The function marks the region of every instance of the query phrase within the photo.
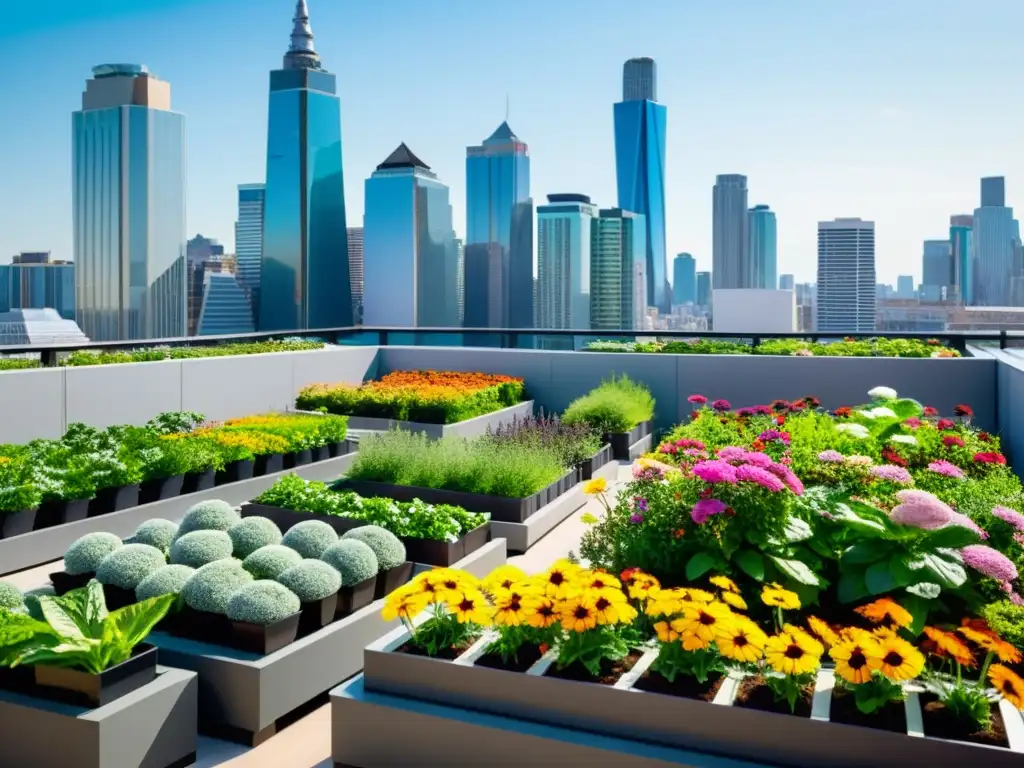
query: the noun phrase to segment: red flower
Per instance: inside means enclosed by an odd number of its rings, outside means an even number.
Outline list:
[[[775,421],[778,426],[781,426],[785,424],[785,417],[780,415],[780,416],[776,417]]]
[[[955,424],[952,420],[946,419],[941,419],[936,423],[936,427],[940,430],[949,430],[954,428]]]
[[[979,432],[977,436],[979,440],[986,443],[991,441],[991,437],[988,432],[981,431],[983,432]]]
[[[791,412],[798,412],[804,410],[806,406],[806,403],[801,401],[797,401],[790,404],[790,408],[789,408]]]
[[[939,415],[937,409],[931,406],[925,406],[923,412],[925,417],[935,417]]]
[[[981,452],[974,455],[973,459],[976,463],[1004,465],[1006,464],[1006,458],[1002,454],[994,452]]]
[[[959,404],[953,407],[954,414],[960,417],[968,418],[972,417],[974,413],[970,406],[963,404]]]
[[[834,416],[838,418],[847,418],[851,415],[852,411],[851,407],[846,406],[842,406],[834,410]]]
[[[674,533],[674,537],[677,539],[681,538],[685,536],[685,530],[681,528],[677,529]]]
[[[640,569],[636,567],[624,569],[620,574],[620,579],[624,584],[628,584],[632,582],[640,571]]]
[[[964,447],[965,445],[964,441],[960,437],[952,435],[948,435],[943,437],[943,442],[946,447],[949,448],[956,446],[959,447]]]
[[[813,409],[817,409],[821,404],[820,400],[813,396],[806,396],[804,399],[805,404],[809,407]]]
[[[887,448],[882,450],[882,458],[891,464],[903,467],[907,467],[907,461],[892,449]]]
[[[763,442],[759,439],[755,439],[752,444],[752,448],[756,451],[763,451],[765,446]]]

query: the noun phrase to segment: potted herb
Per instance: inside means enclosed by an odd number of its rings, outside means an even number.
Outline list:
[[[318,630],[335,619],[338,596],[342,583],[342,578],[339,572],[325,561],[313,559],[304,559],[303,561],[287,569],[278,576],[276,581],[286,587],[299,598],[301,603],[298,636],[302,637]]]
[[[379,568],[376,555],[372,549],[362,541],[342,538],[323,553],[320,558],[339,572],[342,581],[336,605],[336,618],[342,618],[368,605],[373,601]]]
[[[342,539],[359,541],[367,545],[375,554],[378,565],[378,573],[374,596],[376,600],[384,597],[408,582],[412,576],[413,563],[406,560],[406,550],[401,541],[393,534],[378,526],[369,525],[353,529],[344,534]]]
[[[37,510],[42,498],[42,492],[36,482],[27,451],[18,451],[12,456],[0,454],[0,538],[7,538],[28,533],[33,530]]]
[[[123,429],[117,428],[102,431],[80,423],[70,425],[62,440],[71,452],[82,457],[87,471],[91,474],[97,490],[95,497],[90,502],[88,515],[92,517],[117,511],[138,505],[139,485],[143,477],[137,458],[120,440],[119,436]]]
[[[73,452],[62,440],[34,440],[27,445],[35,475],[35,482],[42,492],[42,501],[38,509],[35,526],[36,530],[83,520],[88,516],[89,503],[96,493],[96,482],[88,457]]]
[[[613,376],[591,391],[570,403],[562,417],[563,422],[570,425],[584,423],[605,436],[604,441],[610,443],[615,460],[629,460],[631,446],[651,433],[655,402],[649,390],[644,385],[634,381],[625,375],[618,377]]]
[[[99,566],[107,556],[123,546],[122,540],[115,535],[107,532],[91,532],[74,541],[66,551],[63,560],[64,570],[51,573],[50,578],[57,595],[61,595],[85,586],[93,579]]]
[[[268,580],[258,580],[241,586],[231,596],[225,609],[232,628],[232,646],[242,650],[263,655],[273,653],[294,641],[297,634],[301,612],[301,603],[298,597],[282,584]]]

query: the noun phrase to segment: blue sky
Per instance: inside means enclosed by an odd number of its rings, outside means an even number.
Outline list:
[[[1024,3],[1014,0],[806,0],[642,0],[629,4],[614,0],[308,0],[316,43],[326,67],[339,75],[349,224],[362,222],[364,178],[403,140],[450,185],[457,232],[465,231],[464,147],[484,139],[503,119],[508,95],[513,129],[531,148],[533,197],[568,191],[588,193],[602,206],[616,202],[611,105],[620,98],[622,61],[632,56],[651,55],[659,65],[659,99],[668,106],[667,252],[692,251],[701,270],[711,264],[711,191],[716,173],[748,174],[751,204],[768,203],[778,214],[779,272],[813,280],[816,261],[816,220],[853,215],[876,220],[878,276],[891,283],[900,272],[920,276],[921,240],[945,236],[949,213],[969,212],[977,205],[979,176],[1007,175],[1009,204],[1024,207],[1024,149],[1020,91],[1024,70],[1017,39],[1024,24]],[[143,63],[172,86],[172,106],[188,116],[188,229],[232,243],[236,184],[263,180],[268,75],[287,47],[294,0],[51,0],[46,3],[8,3],[0,30],[5,72],[0,93],[0,262],[21,250],[41,249],[71,257],[70,118],[93,65],[111,62]]]

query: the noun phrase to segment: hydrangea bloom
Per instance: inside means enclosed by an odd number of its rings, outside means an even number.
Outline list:
[[[956,446],[957,447],[964,447],[965,443],[962,438],[952,435],[948,435],[943,437],[943,443],[947,448]]]
[[[954,511],[952,520],[950,524],[968,528],[974,532],[983,540],[989,539],[989,534],[985,531],[966,515]]]
[[[855,423],[844,423],[837,426],[837,430],[848,434],[853,437],[863,439],[868,437],[870,433],[866,426]]]
[[[916,445],[918,441],[917,441],[916,437],[909,435],[894,435],[890,438],[890,442],[902,444]]]
[[[785,487],[783,481],[767,470],[754,465],[747,464],[736,467],[736,476],[739,481],[754,483],[772,492],[781,492]]]
[[[698,463],[693,467],[692,471],[695,476],[709,483],[728,483],[735,484],[737,480],[736,468],[727,462],[720,460],[711,460]]]
[[[981,452],[975,454],[973,458],[974,462],[985,464],[993,464],[1006,465],[1006,458],[1001,454],[994,452]]]
[[[728,400],[721,399],[717,399],[712,404],[712,408],[716,411],[721,412],[725,412],[731,410],[731,405]]]
[[[830,449],[819,453],[817,457],[820,461],[828,463],[841,463],[845,460],[843,454],[835,450]]]
[[[889,387],[881,386],[877,386],[868,391],[868,396],[874,399],[880,400],[885,399],[897,399],[897,391]]]
[[[749,452],[745,452],[742,458],[746,463],[768,469],[774,462],[772,458],[763,452],[751,451]]]
[[[932,494],[919,490],[904,490],[897,493],[897,498],[900,503],[890,512],[890,518],[893,522],[926,530],[934,530],[950,523],[953,519],[955,514],[952,509]]]
[[[719,450],[717,455],[722,460],[731,462],[743,460],[747,452],[746,450],[740,447],[732,446],[727,446]]]
[[[704,405],[707,401],[707,397],[699,394],[691,394],[687,399],[691,404],[700,405]]]
[[[872,467],[869,471],[871,475],[879,479],[890,482],[900,484],[911,484],[913,480],[911,475],[907,469],[894,465],[881,465]]]
[[[1004,506],[997,506],[992,509],[992,515],[1009,524],[1018,531],[1024,532],[1024,515],[1014,510]]]
[[[706,453],[704,450],[696,448],[686,448],[683,452],[686,456],[691,457],[706,457]]]
[[[919,429],[922,423],[920,419],[916,417],[911,417],[906,419],[903,423],[907,428],[912,429]]]
[[[880,406],[871,410],[870,412],[873,418],[896,418],[896,414],[891,408]]]
[[[797,475],[786,465],[779,463],[773,463],[767,470],[783,481],[787,488],[797,496],[803,495],[805,488],[803,483]]]
[[[964,563],[985,576],[1004,582],[1011,582],[1017,579],[1018,575],[1016,567],[1006,556],[994,549],[985,545],[978,544],[965,547],[960,550]]]
[[[728,508],[726,504],[718,499],[711,498],[709,499],[702,499],[695,504],[691,512],[691,517],[695,523],[702,524],[711,516],[721,514]]]
[[[758,439],[765,443],[777,441],[785,445],[790,445],[790,437],[789,433],[773,429],[769,429],[764,431],[758,435]]]
[[[929,470],[938,474],[953,478],[960,479],[966,477],[960,468],[948,461],[944,460],[937,460],[928,465]]]

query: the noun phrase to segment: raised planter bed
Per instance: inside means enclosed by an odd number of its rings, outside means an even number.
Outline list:
[[[646,421],[639,424],[627,433],[611,433],[604,435],[604,441],[611,445],[614,459],[622,461],[634,458],[631,454],[631,448],[644,438],[652,435],[653,427],[653,421]]]
[[[140,486],[136,484],[127,486],[99,489],[89,504],[88,516],[93,517],[110,514],[139,505],[139,498]]]
[[[594,455],[577,465],[580,481],[586,481],[591,480],[600,469],[615,459],[612,445],[608,442]]]
[[[185,474],[181,494],[191,494],[212,489],[215,485],[216,471],[212,468],[199,472]]]
[[[58,766],[73,766],[77,768],[177,768],[194,764],[197,743],[196,724],[199,685],[196,674],[190,671],[158,667],[155,679],[103,706],[89,709],[32,697],[22,693],[0,690],[0,741],[3,745],[1,763],[12,768],[48,768]]]
[[[217,485],[251,479],[255,473],[255,459],[241,460],[233,462],[225,466],[224,470],[215,473],[215,484]]]
[[[348,428],[354,430],[377,431],[388,431],[392,429],[399,429],[406,431],[424,433],[431,439],[439,439],[443,437],[461,437],[466,438],[477,437],[514,420],[521,420],[534,414],[534,401],[528,400],[506,408],[453,424],[433,424],[372,417],[348,416]]]
[[[34,687],[26,693],[34,696],[84,707],[98,707],[111,703],[117,699],[155,680],[157,665],[157,652],[155,647],[143,644],[137,647],[129,659],[98,674],[92,674],[72,668],[47,665],[33,665]]]
[[[86,519],[88,514],[90,499],[77,499],[75,500],[60,500],[44,501],[38,508],[34,526],[34,530],[40,530],[51,527],[75,522]]]
[[[197,672],[200,678],[199,723],[201,732],[253,745],[260,743],[274,734],[281,719],[311,703],[342,681],[357,673],[363,666],[363,648],[386,633],[395,623],[385,622],[381,616],[382,603],[378,601],[269,655],[260,656],[158,633],[150,635],[150,641],[158,646],[162,663]],[[491,542],[456,566],[482,577],[506,561],[505,543],[499,540]]]
[[[829,722],[834,677],[830,669],[819,672],[809,718],[733,706],[743,675],[728,675],[711,702],[639,690],[635,685],[656,657],[656,650],[649,651],[613,685],[578,682],[546,675],[555,657],[550,651],[523,674],[474,665],[491,640],[485,637],[452,662],[393,652],[408,640],[408,631],[402,626],[366,649],[364,684],[368,692],[415,698],[436,703],[677,748],[688,748],[728,757],[797,768],[817,768],[825,764],[837,768],[903,768],[920,765],[965,765],[976,761],[988,767],[1024,765],[1024,720],[1009,704],[1000,703],[1012,748],[1007,749],[927,737],[922,733],[920,707],[916,692],[907,695],[907,734]]]
[[[181,494],[185,478],[183,474],[170,477],[153,479],[145,481],[140,484],[138,502],[140,504],[146,504],[175,497]]]
[[[34,508],[12,512],[0,512],[0,538],[6,539],[27,534],[33,530],[37,518],[38,508]]]

